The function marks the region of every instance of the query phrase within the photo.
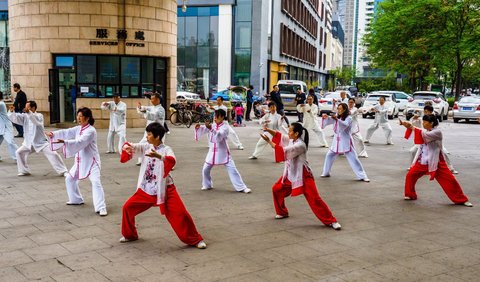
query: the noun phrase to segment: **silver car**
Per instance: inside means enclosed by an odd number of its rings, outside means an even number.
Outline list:
[[[319,115],[325,114],[329,114],[333,112],[333,99],[339,100],[342,98],[341,97],[340,93],[344,91],[346,92],[346,98],[350,98],[351,96],[350,92],[349,91],[341,90],[342,91],[330,92],[326,93],[324,97],[322,97],[319,101],[318,109],[319,111]]]
[[[477,120],[480,116],[480,96],[467,96],[462,98],[458,101],[454,103],[453,110],[453,119],[456,124],[459,120],[464,119],[468,122],[471,118]]]

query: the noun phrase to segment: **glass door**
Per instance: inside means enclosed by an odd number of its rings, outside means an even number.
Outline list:
[[[59,80],[59,90],[60,118],[60,122],[75,122],[76,118],[76,110],[74,106],[77,91],[75,83],[76,81],[76,77],[75,70],[71,69],[58,69]]]

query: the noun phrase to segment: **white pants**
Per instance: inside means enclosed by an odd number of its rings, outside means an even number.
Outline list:
[[[368,178],[361,163],[358,158],[357,154],[353,149],[352,151],[345,153],[344,154],[352,169],[356,175],[356,176],[359,180]],[[331,170],[333,163],[337,157],[339,155],[338,154],[330,150],[329,150],[326,155],[323,171],[322,175],[330,175]]]
[[[247,187],[243,181],[241,176],[238,171],[233,160],[231,158],[230,161],[224,165],[227,169],[230,179],[236,191],[242,191],[247,188]],[[214,165],[205,162],[203,168],[203,173],[202,186],[206,188],[211,188],[213,187],[213,183],[211,177],[211,170]]]
[[[267,145],[270,145],[262,138],[260,138],[256,145],[255,150],[251,156],[258,157],[263,150],[264,150]]]
[[[364,157],[368,157],[368,155],[366,151],[366,147],[364,144],[363,138],[360,132],[356,132],[358,133],[352,133],[352,137],[354,142],[354,146],[357,152],[358,156]]]
[[[8,142],[8,138],[4,140],[7,142],[7,149],[10,156],[13,160],[16,160],[16,151],[18,148],[18,147],[12,137],[12,143],[10,143]],[[0,145],[1,145],[4,139],[4,136],[2,135],[0,135]]]
[[[328,146],[327,139],[326,141],[325,135],[322,129],[321,130],[318,126],[311,129],[308,129],[309,135],[310,136],[315,135],[317,139],[318,143],[320,143],[321,146]]]
[[[373,123],[367,130],[366,140],[369,141],[373,134],[378,128],[378,127],[382,127],[383,130],[388,143],[392,143],[392,129],[389,123]]]
[[[100,178],[101,177],[100,170],[99,166],[95,164],[91,169],[89,179],[92,185],[92,196],[94,208],[95,212],[99,212],[101,208],[106,208],[104,193]],[[75,171],[73,178],[72,175],[72,170],[67,175],[65,180],[66,186],[69,202],[74,203],[83,203],[84,200],[80,192],[79,186],[78,171],[78,167]]]
[[[42,152],[48,160],[53,168],[57,174],[63,175],[67,170],[67,169],[63,160],[57,152],[51,150],[50,146],[46,146],[38,153]],[[27,159],[29,155],[35,151],[33,147],[29,148],[22,145],[16,152],[18,173],[30,173],[30,169],[28,166]]]
[[[121,150],[122,146],[126,141],[126,136],[125,131],[117,131],[109,130],[107,138],[107,151],[111,152],[115,152],[115,148],[114,143],[115,134],[117,134],[119,138],[118,144],[117,149],[118,147],[118,152],[121,153]]]

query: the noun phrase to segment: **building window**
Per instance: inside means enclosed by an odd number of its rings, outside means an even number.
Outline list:
[[[313,66],[316,65],[317,57],[317,48],[283,24],[281,24],[280,45],[280,49],[281,55],[294,59]]]
[[[317,38],[318,22],[314,15],[312,15],[308,8],[303,4],[302,0],[281,0],[281,7],[283,12],[294,21],[308,33],[314,38]],[[318,0],[309,0],[310,4],[317,2],[316,7],[318,7]]]
[[[235,17],[234,28],[235,39],[234,45],[233,76],[232,80],[234,85],[248,86],[250,83],[251,59],[251,52],[252,40],[251,36],[252,24],[251,18],[252,10],[252,0],[237,0],[237,5],[235,6],[234,13]]]

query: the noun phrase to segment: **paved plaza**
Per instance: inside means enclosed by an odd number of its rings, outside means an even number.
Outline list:
[[[137,217],[140,240],[125,244],[119,243],[122,204],[134,193],[139,169],[134,162],[120,164],[118,155],[106,155],[106,130],[97,131],[102,160],[102,180],[105,191],[109,216],[101,217],[94,213],[89,180],[80,183],[86,205],[80,206],[66,206],[67,197],[63,177],[58,177],[42,155],[35,154],[30,156],[31,176],[18,178],[15,163],[8,158],[5,143],[0,148],[3,160],[0,164],[0,281],[9,281],[250,281],[478,281],[480,277],[480,144],[480,125],[448,122],[442,123],[445,144],[449,151],[452,162],[460,173],[456,176],[474,207],[455,206],[448,199],[436,182],[431,182],[425,177],[418,182],[417,189],[419,197],[418,201],[403,201],[404,179],[409,160],[408,150],[413,143],[403,139],[404,129],[393,121],[395,146],[385,145],[383,133],[379,128],[368,146],[369,159],[361,160],[372,183],[357,182],[345,158],[338,157],[330,178],[320,179],[326,149],[319,148],[312,139],[308,156],[321,195],[343,227],[340,232],[324,226],[312,214],[303,196],[286,199],[291,217],[275,221],[271,187],[281,174],[284,166],[273,162],[273,151],[268,147],[258,160],[248,160],[259,137],[259,126],[252,122],[237,131],[245,147],[243,151],[232,148],[232,156],[244,180],[254,192],[249,195],[235,192],[223,167],[213,168],[214,190],[201,192],[201,170],[207,150],[206,138],[197,143],[193,139],[193,128],[171,128],[172,134],[167,136],[167,144],[173,147],[178,163],[172,174],[181,197],[208,245],[206,251],[186,246],[179,240],[158,208],[153,208]],[[127,136],[130,141],[138,141],[143,133],[142,129],[128,129]],[[363,136],[372,119],[360,119]],[[72,159],[67,159],[67,166],[71,167]],[[331,127],[325,132],[331,137]]]

